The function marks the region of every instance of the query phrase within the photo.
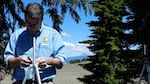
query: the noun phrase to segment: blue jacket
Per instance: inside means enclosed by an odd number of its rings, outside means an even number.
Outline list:
[[[36,54],[36,58],[40,56],[44,57],[48,57],[52,58],[57,57],[61,60],[62,66],[66,62],[65,59],[66,59],[64,53],[64,49],[65,47],[63,43],[62,37],[57,31],[42,24],[40,31],[39,37],[38,35],[36,38],[36,49],[35,47]],[[26,29],[26,27],[22,28],[17,30],[11,35],[10,40],[6,47],[4,54],[4,60],[7,65],[8,65],[8,59],[13,56],[13,57],[15,56],[16,57],[21,55],[28,56],[33,62],[33,35],[30,34]],[[56,70],[54,66],[47,65],[46,68],[41,68],[39,69],[41,80],[51,79],[56,76]],[[12,76],[17,80],[23,80],[25,75],[26,70],[27,72],[28,67],[24,68],[23,68],[20,66],[19,66],[15,68]],[[31,79],[33,75],[32,76],[33,70],[31,70],[30,72],[30,76],[29,74],[28,79]]]

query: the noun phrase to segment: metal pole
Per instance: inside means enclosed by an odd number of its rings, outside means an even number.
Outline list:
[[[34,69],[33,74],[33,82],[35,80],[35,76],[36,76],[38,83],[39,84],[41,84],[41,79],[40,78],[38,66],[40,64],[36,63],[35,64],[36,52],[36,37],[34,35],[33,40],[33,71]]]
[[[31,69],[33,69],[33,79],[32,77],[33,82],[32,83],[34,84],[35,79],[35,75],[36,76],[38,84],[41,84],[41,81],[38,67],[39,64],[37,63],[35,63],[36,58],[35,60],[36,54],[36,37],[33,37],[33,64],[29,66],[27,71],[25,72],[25,76],[23,81],[22,84],[25,84],[28,76],[30,72]]]
[[[34,81],[35,79],[35,66],[34,68],[35,64],[35,56],[36,52],[35,54],[36,48],[36,37],[34,35],[33,40],[33,76],[32,80]]]
[[[148,59],[147,60],[148,52],[148,45],[144,44],[143,45],[144,51],[143,56],[144,54],[144,62],[142,70],[140,74],[139,80],[138,84],[141,84],[141,80],[145,69],[147,70],[148,74],[147,73],[148,77],[148,84],[150,84],[150,76],[149,78],[150,73],[148,69],[150,69],[148,66],[149,66]]]

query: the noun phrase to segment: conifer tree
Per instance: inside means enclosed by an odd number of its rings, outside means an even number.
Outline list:
[[[126,1],[122,0],[98,0],[92,2],[91,5],[95,13],[96,18],[97,16],[97,21],[92,21],[86,24],[88,24],[91,28],[92,26],[91,32],[92,32],[90,36],[91,40],[87,40],[82,42],[83,43],[87,43],[90,45],[89,48],[91,51],[95,52],[95,56],[90,56],[89,61],[89,63],[82,65],[83,67],[93,73],[92,75],[88,75],[83,78],[78,78],[82,81],[87,84],[122,84],[133,83],[133,80],[130,79],[138,78],[141,72],[142,68],[143,57],[144,51],[142,46],[143,42],[149,43],[149,40],[145,40],[149,34],[147,30],[145,30],[145,28],[149,28],[149,20],[148,18],[150,14],[149,13],[149,7],[147,3],[149,3],[147,1],[131,0]],[[133,50],[130,47],[135,45],[140,45],[139,47]],[[126,16],[126,22],[123,22],[121,18],[124,16]],[[142,75],[145,77],[145,74]],[[143,24],[146,23],[145,25]],[[125,32],[127,31],[128,33]]]
[[[91,7],[94,9],[95,15],[96,16],[98,20],[96,21],[92,21],[88,23],[87,24],[92,27],[91,31],[92,33],[89,37],[93,38],[91,39],[93,40],[84,41],[86,44],[86,42],[90,44],[89,49],[95,53],[95,55],[90,57],[89,61],[91,62],[85,65],[83,66],[94,74],[91,75],[86,77],[85,78],[83,81],[87,83],[88,84],[120,84],[118,83],[122,82],[121,77],[119,78],[116,73],[120,73],[120,74],[126,70],[123,64],[120,63],[120,57],[119,59],[121,49],[120,44],[121,40],[120,39],[120,35],[122,35],[124,29],[122,27],[122,22],[121,22],[123,14],[124,14],[124,0],[99,0],[91,2]],[[87,80],[85,79],[87,78]]]

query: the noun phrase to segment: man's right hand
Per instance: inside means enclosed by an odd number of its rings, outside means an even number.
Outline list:
[[[31,63],[32,65],[32,62],[29,57],[25,56],[20,56],[16,59],[18,59],[20,63],[20,66],[24,67],[28,67]]]
[[[28,56],[20,56],[16,57],[10,57],[8,61],[9,65],[9,66],[14,67],[22,66],[23,67],[28,67],[31,63],[32,65],[32,62],[29,58]]]

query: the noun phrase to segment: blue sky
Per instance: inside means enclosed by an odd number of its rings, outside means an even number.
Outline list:
[[[69,13],[66,14],[64,18],[64,23],[59,27],[61,27],[63,31],[62,32],[65,36],[64,40],[67,41],[74,43],[79,43],[77,42],[85,40],[89,39],[88,36],[89,36],[91,32],[90,33],[90,29],[86,23],[85,25],[85,23],[95,19],[96,18],[92,15],[85,16],[85,14],[83,12],[79,11],[78,10],[79,16],[80,14],[81,19],[79,23],[76,23],[71,17]],[[48,15],[46,15],[44,16],[49,18],[45,18],[44,20],[44,23],[50,26],[51,26],[53,25],[49,23],[51,22],[50,20]]]
[[[74,43],[78,43],[80,41],[87,40],[89,35],[90,35],[90,28],[85,23],[95,19],[96,18],[92,15],[88,14],[88,16],[85,16],[84,12],[82,11],[78,11],[79,16],[80,14],[81,19],[79,23],[77,24],[71,17],[69,13],[66,14],[64,20],[64,22],[61,26],[62,29],[65,36],[64,40],[67,41]],[[45,14],[44,17],[44,23],[49,26],[51,27],[52,26],[51,22],[52,24],[51,20],[47,14]],[[25,7],[29,2],[39,2],[42,0],[23,0],[23,2],[25,3]]]
[[[94,19],[94,16],[89,16],[91,15],[85,16],[84,13],[79,11],[79,14],[81,18],[81,21],[78,23],[77,23],[71,18],[69,14],[66,14],[63,25],[61,26],[64,32],[69,35],[68,38],[65,39],[65,40],[73,43],[77,43],[77,42],[89,39],[88,36],[91,34],[90,29],[86,23],[85,25],[85,23],[90,21]]]
[[[87,47],[87,44],[83,44],[77,43],[81,41],[91,39],[87,37],[91,34],[90,29],[87,24],[84,23],[97,19],[94,16],[89,14],[86,17],[83,11],[78,11],[79,16],[80,14],[81,19],[79,23],[77,24],[71,17],[69,13],[66,14],[64,18],[64,22],[61,26],[61,27],[63,31],[62,33],[63,35],[64,42],[67,47],[67,52],[66,52],[68,56],[86,55],[90,55],[92,54]],[[45,14],[44,17],[44,24],[48,25],[48,26],[52,27],[52,25],[51,20],[49,16]],[[42,0],[23,0],[23,1],[25,5],[25,7],[28,3],[33,2],[39,2]]]

